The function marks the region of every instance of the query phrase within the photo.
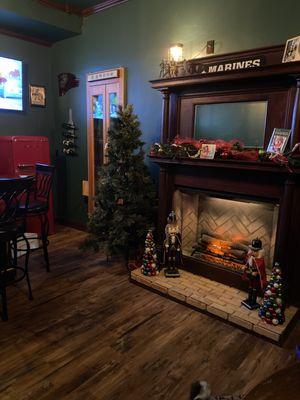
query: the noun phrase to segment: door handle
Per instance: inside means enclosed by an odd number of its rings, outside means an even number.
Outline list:
[[[21,169],[35,168],[35,164],[18,164],[18,168]]]

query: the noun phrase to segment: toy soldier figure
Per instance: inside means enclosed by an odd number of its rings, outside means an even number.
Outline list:
[[[160,78],[164,78],[165,76],[165,62],[163,59],[160,64]]]
[[[164,255],[165,277],[179,277],[180,275],[178,269],[179,266],[182,265],[181,240],[180,230],[176,220],[176,216],[173,210],[169,215],[167,220],[168,224],[166,226],[165,230],[166,238],[164,241]]]
[[[178,73],[178,65],[176,61],[172,60],[170,62],[170,76],[173,77],[177,77]]]
[[[246,264],[244,270],[243,279],[247,280],[249,284],[248,291],[248,298],[241,302],[246,307],[251,310],[258,308],[257,297],[258,293],[261,292],[266,284],[266,278],[265,263],[263,255],[262,242],[259,238],[255,238],[252,242],[249,248],[246,259]]]

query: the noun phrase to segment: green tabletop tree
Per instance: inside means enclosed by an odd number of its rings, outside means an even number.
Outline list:
[[[146,236],[145,243],[145,247],[142,262],[141,270],[142,274],[146,275],[147,276],[154,276],[159,274],[156,248],[153,236],[152,230],[150,229],[147,234]]]
[[[95,204],[94,209],[89,218],[88,227],[88,237],[85,243],[86,247],[92,247],[96,250],[103,249],[108,255],[121,254],[127,257],[132,256],[132,252],[142,246],[147,231],[153,224],[155,217],[156,196],[154,185],[144,161],[144,153],[139,120],[133,112],[133,107],[130,105],[125,108],[119,107],[117,115],[109,132],[109,138],[107,151],[108,163],[100,167],[95,198]]]
[[[282,285],[283,287],[281,270],[279,264],[275,263],[270,279],[264,293],[263,301],[259,311],[259,315],[262,320],[269,324],[276,325],[285,323],[284,305],[282,297]]]

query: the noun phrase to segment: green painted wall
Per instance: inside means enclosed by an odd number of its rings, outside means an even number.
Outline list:
[[[299,16],[300,12],[300,2],[296,0],[213,0],[129,0],[128,2],[87,18],[84,23],[82,35],[56,44],[53,50],[54,63],[53,76],[60,72],[73,72],[80,78],[80,87],[72,90],[64,97],[56,99],[56,148],[60,150],[60,124],[67,119],[68,108],[73,107],[75,123],[79,126],[79,157],[65,159],[60,172],[60,176],[64,186],[64,197],[59,208],[59,215],[73,222],[84,222],[86,217],[86,208],[81,195],[81,180],[87,178],[86,113],[85,76],[87,72],[120,66],[128,67],[128,102],[133,103],[141,121],[147,147],[160,136],[161,122],[161,95],[150,88],[148,81],[158,76],[160,59],[166,56],[169,45],[174,42],[184,43],[185,57],[190,58],[199,52],[208,40],[212,39],[216,40],[216,53],[222,53],[284,43],[287,38],[300,34]]]
[[[37,135],[48,136],[51,142],[54,126],[54,115],[52,89],[52,54],[51,49],[25,41],[2,35],[0,35],[0,55],[6,57],[19,59],[24,62],[26,71],[27,81],[25,88],[27,98],[25,101],[25,112],[0,111],[0,116],[1,120],[0,127],[0,135]],[[28,83],[46,86],[47,108],[30,107],[28,99]]]

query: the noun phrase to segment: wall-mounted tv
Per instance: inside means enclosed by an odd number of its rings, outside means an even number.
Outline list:
[[[22,61],[4,57],[0,57],[0,110],[6,110],[23,111],[23,68]]]

